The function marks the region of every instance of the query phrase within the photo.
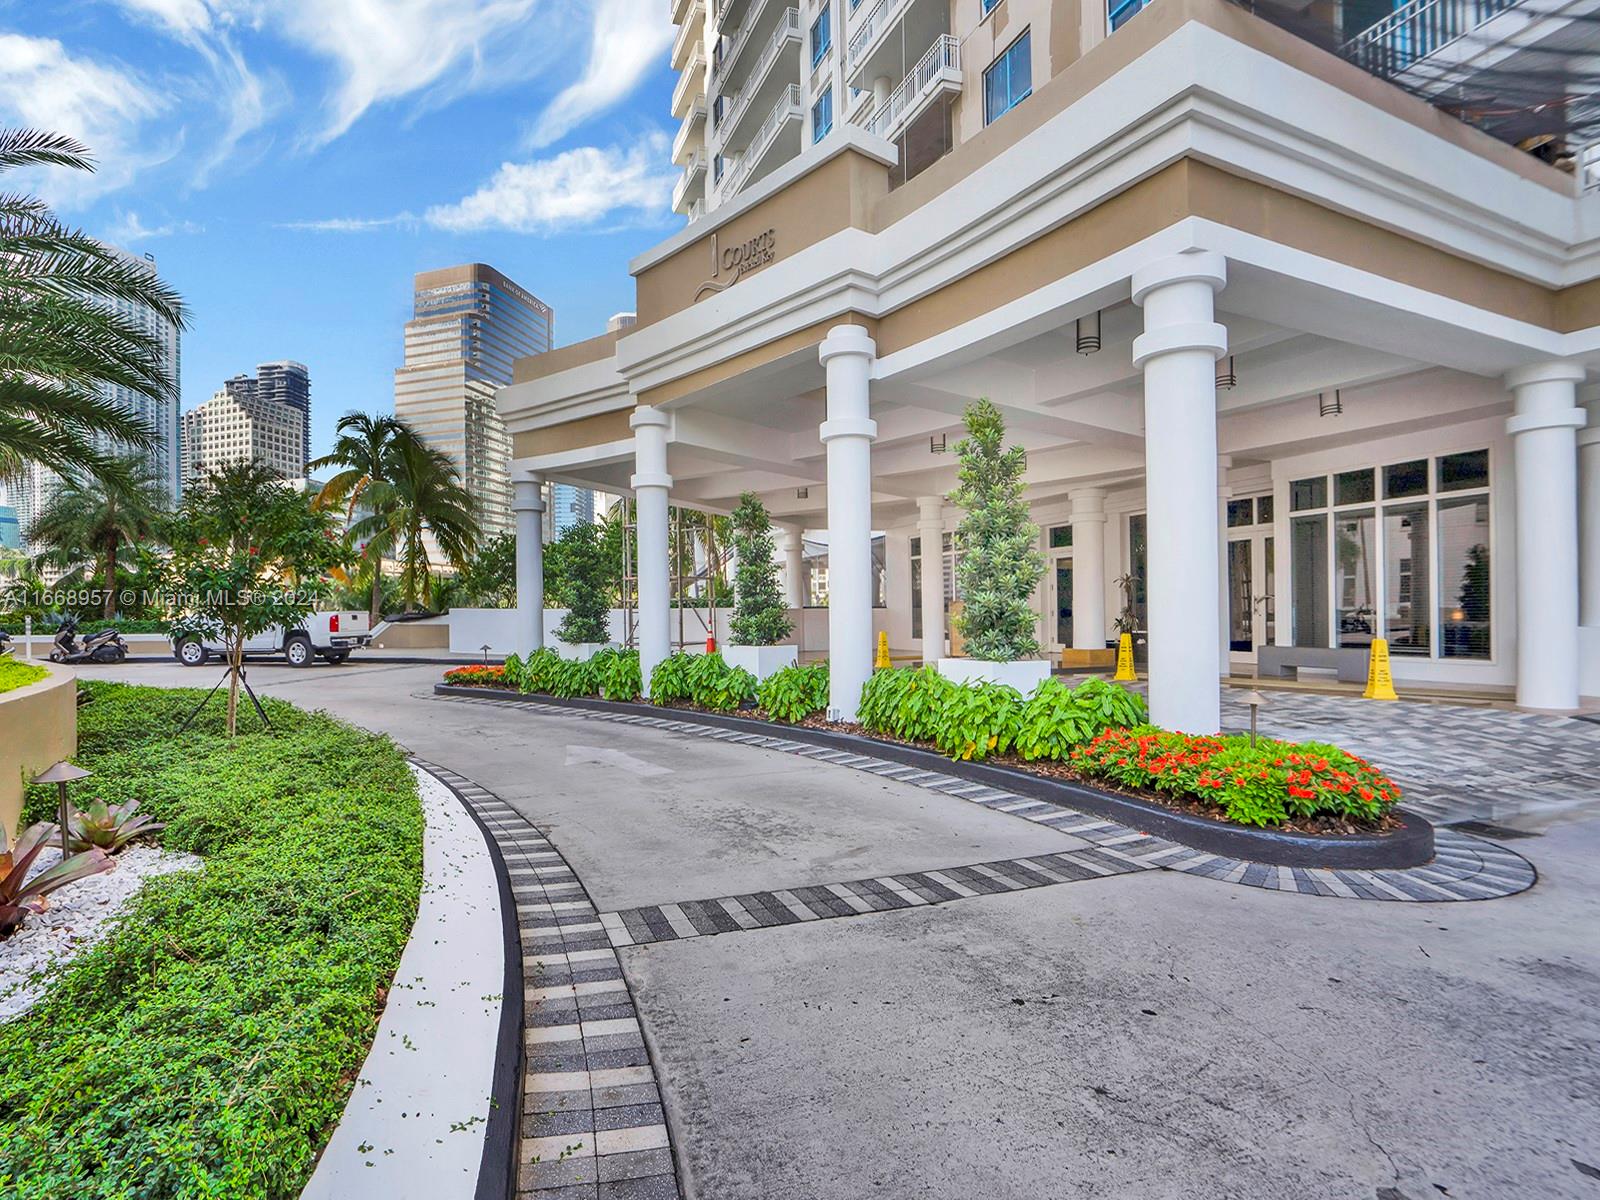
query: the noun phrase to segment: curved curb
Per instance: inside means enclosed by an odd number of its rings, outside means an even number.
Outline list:
[[[1418,814],[1395,810],[1404,827],[1390,834],[1317,837],[1234,825],[1171,810],[1146,802],[1086,786],[1001,766],[952,760],[937,752],[871,737],[704,712],[588,698],[558,698],[494,688],[464,687],[435,683],[435,694],[509,699],[620,714],[660,716],[672,714],[694,723],[808,743],[937,772],[1111,820],[1209,854],[1274,866],[1362,870],[1405,869],[1433,861],[1436,851],[1434,826]]]

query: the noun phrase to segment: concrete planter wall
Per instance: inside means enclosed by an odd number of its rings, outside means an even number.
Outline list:
[[[936,667],[940,674],[956,683],[987,682],[1003,684],[1014,688],[1026,697],[1051,675],[1051,665],[1047,660],[1033,659],[1002,663],[966,658],[940,658]]]
[[[76,673],[69,667],[40,662],[50,674],[34,684],[0,693],[0,822],[9,838],[15,838],[23,801],[24,780],[56,762],[73,756],[77,751],[76,724],[77,702]]]
[[[561,658],[571,661],[587,661],[602,650],[619,648],[618,642],[568,644],[557,639],[549,644]]]
[[[785,645],[759,646],[726,645],[722,650],[724,661],[730,666],[744,669],[752,674],[760,681],[780,670],[796,664],[798,659],[798,646],[791,644]]]

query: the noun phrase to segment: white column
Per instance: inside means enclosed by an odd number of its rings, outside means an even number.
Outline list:
[[[1068,491],[1072,536],[1072,622],[1073,648],[1081,650],[1104,650],[1106,641],[1105,584],[1105,490],[1100,488],[1082,488]]]
[[[803,540],[803,530],[793,527],[781,527],[780,549],[784,558],[784,579],[785,605],[790,608],[803,608],[805,599]]]
[[[1217,498],[1218,520],[1219,646],[1219,675],[1226,679],[1231,672],[1229,601],[1227,510],[1234,491],[1227,481],[1227,473],[1232,465],[1232,455],[1222,454],[1217,457],[1218,477]]]
[[[891,79],[887,76],[879,75],[872,80],[873,102],[873,113],[875,114],[881,111],[888,102],[893,86]]]
[[[829,615],[830,709],[835,720],[855,721],[862,688],[871,673],[873,661],[871,566],[871,485],[870,450],[877,429],[869,414],[869,377],[876,345],[863,327],[842,324],[833,328],[818,349],[827,382],[826,418],[819,431],[825,447],[829,536]]]
[[[1517,704],[1522,707],[1552,710],[1575,710],[1579,694],[1578,625],[1578,525],[1576,429],[1584,424],[1585,412],[1576,406],[1576,388],[1586,374],[1581,364],[1559,361],[1514,370],[1505,379],[1514,396],[1514,414],[1506,423],[1513,440],[1516,492]]]
[[[653,668],[671,653],[670,592],[668,542],[668,494],[673,480],[667,472],[666,442],[671,417],[650,407],[637,407],[629,419],[635,435],[635,472],[629,481],[636,497],[636,537],[638,608],[638,635],[642,678],[647,692]]]
[[[923,659],[925,665],[934,663],[945,654],[945,626],[943,534],[944,530],[943,497],[920,497],[918,530],[921,547],[921,608]]]
[[[1144,309],[1144,331],[1133,343],[1133,358],[1144,377],[1149,576],[1148,582],[1150,711],[1153,722],[1169,729],[1201,734],[1215,732],[1221,727],[1217,655],[1220,550],[1218,546],[1215,363],[1226,351],[1226,329],[1214,321],[1214,295],[1226,282],[1226,260],[1213,252],[1193,250],[1151,263],[1133,273],[1133,301]]]
[[[524,658],[544,645],[543,516],[546,506],[542,498],[543,482],[538,475],[530,473],[513,480],[513,511],[515,515],[515,566],[517,620],[513,651]]]
[[[1587,409],[1587,425],[1577,433],[1579,462],[1580,564],[1580,625],[1600,628],[1600,388],[1585,389],[1585,405]]]

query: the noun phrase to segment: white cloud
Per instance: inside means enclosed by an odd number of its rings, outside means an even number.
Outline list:
[[[398,226],[415,226],[418,220],[411,214],[403,213],[392,216],[372,218],[332,218],[279,223],[276,227],[286,229],[317,232],[372,232],[380,229]]]
[[[551,144],[592,117],[609,109],[631,93],[670,45],[674,31],[665,5],[656,0],[594,0],[589,56],[583,75],[563,90],[542,113],[529,136],[529,144],[536,149]]]
[[[91,148],[99,168],[96,173],[54,169],[38,171],[30,183],[44,199],[69,208],[125,185],[144,166],[167,157],[171,150],[141,148],[141,127],[168,107],[168,100],[135,75],[120,68],[72,55],[56,40],[0,32],[0,120],[9,125],[38,128],[72,136]]]
[[[133,248],[139,243],[181,234],[193,234],[203,232],[204,227],[192,221],[186,220],[168,221],[153,227],[146,226],[136,211],[119,212],[113,224],[105,230],[103,236],[106,241],[125,248]]]
[[[675,176],[668,160],[670,143],[665,134],[656,131],[629,148],[580,147],[527,163],[505,163],[483,187],[454,204],[432,207],[423,216],[428,224],[454,233],[493,229],[542,234],[598,225],[603,222],[653,220],[668,213]]]

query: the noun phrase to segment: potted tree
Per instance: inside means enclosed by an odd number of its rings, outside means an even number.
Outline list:
[[[964,414],[968,435],[957,447],[960,462],[959,485],[949,498],[965,511],[957,536],[965,551],[958,572],[964,605],[954,620],[969,657],[939,659],[939,673],[957,681],[982,680],[1006,684],[1027,695],[1050,675],[1050,664],[1039,656],[1035,614],[1030,602],[1044,571],[1044,558],[1039,549],[1039,532],[1022,497],[1025,453],[1020,446],[1004,447],[1005,428],[1001,413],[986,399],[979,399]]]
[[[567,610],[555,633],[562,657],[583,662],[602,649],[615,645],[610,636],[610,592],[612,580],[608,578],[607,559],[599,527],[591,522],[580,522],[568,528],[559,539],[561,561],[565,569],[565,598]]]
[[[770,516],[755,493],[745,492],[731,517],[735,552],[735,606],[730,622],[731,643],[724,648],[724,660],[731,666],[746,669],[759,680],[797,662],[798,646],[784,641],[792,630],[776,573]]]

